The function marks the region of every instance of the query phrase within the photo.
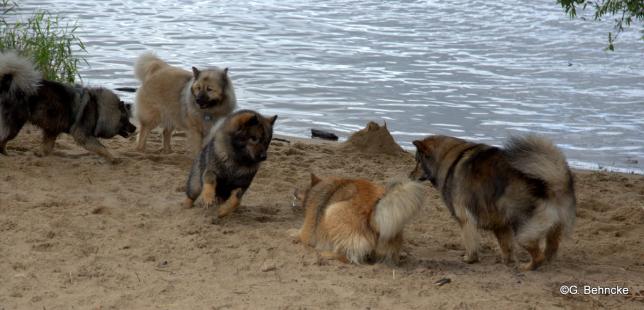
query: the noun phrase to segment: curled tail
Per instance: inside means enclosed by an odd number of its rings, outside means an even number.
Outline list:
[[[35,94],[41,80],[41,75],[32,62],[26,58],[18,55],[18,54],[12,51],[0,52],[0,94],[9,93],[15,96],[19,95],[28,96]]]
[[[424,187],[419,183],[405,180],[403,181],[393,181],[388,184],[385,195],[378,203],[375,208],[372,218],[372,224],[379,234],[379,240],[390,240],[396,237],[403,229],[405,224],[412,219],[417,212],[424,205],[426,193]]]
[[[547,204],[557,209],[559,217],[559,224],[563,226],[564,233],[570,233],[574,225],[576,213],[576,203],[574,189],[574,183],[572,175],[564,155],[552,142],[545,138],[534,135],[529,135],[521,137],[511,137],[504,147],[510,164],[514,168],[528,176],[543,181],[547,186]]]
[[[151,52],[146,52],[139,56],[136,61],[134,70],[136,78],[143,82],[147,79],[148,76],[152,74],[156,71],[163,67],[168,66],[167,64],[153,53]]]

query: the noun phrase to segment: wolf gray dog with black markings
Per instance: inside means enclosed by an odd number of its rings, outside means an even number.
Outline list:
[[[15,138],[27,121],[43,129],[43,142],[40,156],[46,156],[52,152],[57,137],[62,133],[69,133],[80,146],[103,157],[112,163],[118,162],[100,142],[99,138],[111,138],[118,135],[128,138],[137,128],[129,122],[129,114],[124,104],[115,93],[105,88],[93,87],[72,86],[57,82],[43,79],[30,61],[14,52],[2,52],[0,56],[0,153],[7,155],[6,144]]]
[[[464,262],[471,263],[478,261],[478,229],[489,230],[494,233],[498,241],[504,262],[509,264],[514,260],[513,247],[515,241],[531,255],[531,261],[520,267],[525,270],[534,270],[544,262],[553,259],[558,250],[561,238],[571,232],[575,223],[576,202],[573,177],[563,154],[550,140],[534,135],[513,137],[501,148],[446,136],[432,136],[412,142],[417,147],[416,159],[417,165],[410,177],[417,180],[429,180],[441,192],[444,203],[461,227],[465,251]],[[541,248],[543,242],[546,248]]]

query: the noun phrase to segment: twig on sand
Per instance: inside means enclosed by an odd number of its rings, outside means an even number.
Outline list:
[[[451,282],[451,279],[449,278],[442,278],[433,283],[436,284],[438,286],[442,286]]]
[[[275,141],[287,142],[285,143],[291,143],[291,141],[286,139],[275,137],[272,139]]]

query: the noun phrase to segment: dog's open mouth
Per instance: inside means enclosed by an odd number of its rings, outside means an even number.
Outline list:
[[[128,138],[130,135],[130,133],[124,130],[120,130],[118,134],[123,137],[126,138]]]
[[[136,131],[136,126],[132,125],[133,124],[129,124],[125,127],[120,129],[118,133],[121,136],[125,138],[127,138]]]
[[[195,100],[198,106],[202,109],[206,109],[219,105],[221,102],[221,100],[217,99],[210,99],[196,98],[196,100]]]

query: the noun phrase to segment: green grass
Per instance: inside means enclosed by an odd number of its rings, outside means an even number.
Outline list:
[[[76,51],[86,53],[85,45],[75,33],[78,27],[76,23],[71,24],[65,23],[64,19],[43,10],[38,10],[25,20],[17,19],[15,12],[16,4],[9,0],[0,0],[2,7],[2,17],[0,17],[0,50],[15,50],[27,57],[31,58],[46,79],[69,83],[73,83],[79,75],[77,68],[79,63],[85,61],[84,57],[76,55]],[[11,16],[16,17],[10,22],[6,19]]]

